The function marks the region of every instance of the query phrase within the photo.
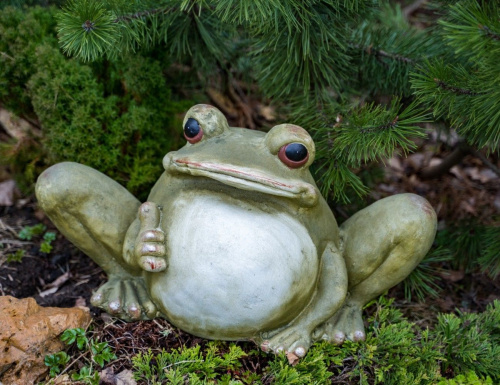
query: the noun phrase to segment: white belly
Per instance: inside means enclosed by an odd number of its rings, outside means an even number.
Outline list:
[[[255,336],[258,332],[278,327],[292,320],[304,307],[310,299],[315,286],[318,272],[318,261],[316,249],[306,229],[290,215],[272,210],[267,211],[224,196],[186,194],[176,201],[172,212],[164,214],[176,219],[167,231],[168,265],[166,272],[148,274],[152,298],[169,320],[184,330],[205,337],[222,339],[249,338]]]

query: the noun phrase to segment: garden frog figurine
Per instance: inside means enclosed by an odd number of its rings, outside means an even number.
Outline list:
[[[183,330],[205,338],[227,340],[255,340],[264,350],[290,352],[302,357],[314,341],[325,340],[338,344],[347,339],[357,341],[365,338],[362,316],[363,305],[404,279],[417,265],[429,250],[436,232],[436,213],[426,200],[414,194],[399,194],[380,200],[355,214],[339,227],[308,170],[316,155],[313,140],[303,128],[290,124],[277,125],[267,133],[228,126],[227,120],[218,109],[207,105],[196,105],[187,112],[183,123],[186,145],[179,150],[167,154],[163,160],[164,172],[154,186],[146,202],[142,204],[123,187],[98,171],[77,163],[60,163],[49,168],[38,179],[36,189],[39,204],[62,233],[104,269],[110,279],[92,295],[91,303],[127,321],[163,317]]]

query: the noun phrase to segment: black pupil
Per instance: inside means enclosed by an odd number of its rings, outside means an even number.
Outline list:
[[[194,137],[200,132],[200,128],[199,124],[195,119],[191,118],[189,118],[186,122],[185,126],[184,127],[184,131],[185,135],[189,138],[193,138]]]
[[[304,160],[307,156],[308,152],[306,147],[302,144],[298,143],[292,143],[288,145],[287,146],[285,150],[285,154],[288,159],[292,161],[298,162]]]

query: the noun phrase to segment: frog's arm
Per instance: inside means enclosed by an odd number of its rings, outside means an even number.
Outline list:
[[[321,271],[315,296],[303,312],[288,326],[269,340],[262,343],[262,347],[265,351],[269,349],[275,352],[285,351],[289,352],[293,352],[300,357],[304,356],[312,342],[312,335],[315,328],[326,321],[340,309],[346,297],[348,283],[346,266],[342,256],[333,242],[329,242],[324,251],[321,260]]]

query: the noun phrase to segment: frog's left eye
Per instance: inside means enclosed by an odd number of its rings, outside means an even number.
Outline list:
[[[286,165],[291,168],[298,168],[306,164],[309,158],[309,153],[305,145],[301,143],[291,143],[281,147],[278,153],[279,159]]]
[[[198,122],[198,121],[192,118],[188,118],[184,126],[184,136],[189,143],[193,144],[200,141],[202,139],[203,135],[203,131]]]

